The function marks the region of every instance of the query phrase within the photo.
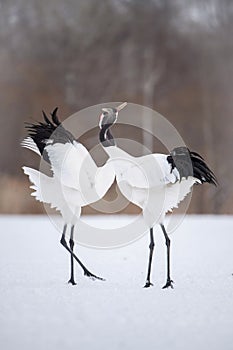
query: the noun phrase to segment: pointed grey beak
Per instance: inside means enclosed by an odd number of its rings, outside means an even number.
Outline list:
[[[125,102],[123,103],[116,108],[118,112],[124,108],[125,106],[126,108],[127,102]]]

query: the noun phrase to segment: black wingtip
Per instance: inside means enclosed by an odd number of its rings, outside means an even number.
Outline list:
[[[51,122],[46,115],[46,113],[42,110],[43,117],[45,121],[47,124],[51,125]]]
[[[182,178],[186,178],[189,176],[193,176],[198,179],[202,183],[209,183],[217,186],[218,182],[216,177],[212,170],[209,168],[204,159],[199,153],[190,150],[186,147],[176,147],[171,151],[169,157],[168,155],[167,160],[171,165],[171,173],[175,166],[180,174],[180,182]]]
[[[194,151],[190,151],[189,150],[190,154],[202,159],[204,162],[204,158],[198,153]]]
[[[57,115],[58,107],[56,107],[51,114],[52,118],[53,121],[55,125],[59,126],[61,123],[58,118]]]
[[[202,183],[207,182],[207,183],[212,184],[217,187],[218,185],[218,183],[217,178],[213,172],[208,166],[205,161],[204,158],[197,153],[192,151],[191,153],[190,151],[191,160],[193,164],[194,176],[198,178]]]
[[[52,113],[52,114],[56,114],[58,110],[58,107],[55,107]]]

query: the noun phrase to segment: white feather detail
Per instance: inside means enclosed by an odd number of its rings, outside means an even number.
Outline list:
[[[36,144],[31,137],[27,137],[21,142],[21,146],[30,150],[36,153],[41,156],[40,152]]]
[[[190,176],[186,179],[180,180],[180,175],[176,168],[172,169],[171,164],[168,163],[166,154],[152,154],[140,157],[134,157],[117,147],[107,147],[105,149],[114,165],[116,173],[116,179],[120,190],[127,199],[138,206],[142,209],[144,218],[149,227],[153,226],[157,223],[162,223],[166,213],[174,208],[177,208],[179,204],[186,196],[190,192],[193,185],[199,182],[196,178]]]
[[[81,213],[81,206],[78,204],[82,202],[81,194],[76,190],[63,186],[54,178],[46,175],[34,169],[27,167],[22,167],[24,173],[29,176],[29,180],[33,185],[29,187],[34,190],[31,194],[37,200],[43,203],[50,204],[51,208],[55,208],[56,210],[60,211],[65,222],[75,224],[79,218]]]
[[[55,178],[58,179],[62,186],[77,190],[82,196],[82,205],[90,204],[102,198],[113,183],[115,176],[114,168],[108,161],[103,167],[98,167],[85,147],[81,144],[74,141],[73,143],[69,143],[63,144],[57,143],[53,145],[49,145],[45,147],[51,163],[51,167]]]

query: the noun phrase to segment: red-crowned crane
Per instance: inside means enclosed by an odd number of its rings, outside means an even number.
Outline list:
[[[31,168],[23,167],[24,173],[29,176],[29,179],[33,185],[31,187],[34,191],[32,194],[38,201],[49,204],[60,212],[64,221],[64,226],[62,236],[60,242],[71,253],[71,274],[68,282],[75,285],[73,258],[77,261],[84,271],[84,275],[94,279],[102,279],[89,271],[74,253],[74,227],[78,223],[80,216],[82,207],[97,201],[103,197],[113,183],[115,176],[114,169],[108,160],[103,167],[98,167],[86,148],[79,142],[75,138],[72,133],[65,129],[60,122],[57,116],[57,107],[51,114],[52,120],[49,119],[43,111],[44,122],[27,125],[29,136],[22,141],[21,145],[33,151],[49,162],[53,173],[52,177],[46,175],[41,172]],[[66,241],[67,228],[68,224],[70,226],[69,247]]]
[[[164,224],[165,214],[177,206],[185,197],[190,192],[193,185],[198,184],[208,183],[216,185],[217,181],[215,176],[203,159],[197,152],[191,152],[187,147],[179,147],[175,148],[168,154],[151,154],[139,157],[134,157],[117,146],[110,129],[114,123],[116,123],[119,111],[127,105],[126,102],[115,108],[102,108],[102,114],[100,115],[99,126],[100,127],[99,138],[101,143],[113,164],[115,169],[117,183],[120,190],[127,199],[141,208],[146,223],[150,231],[149,259],[147,276],[145,286],[146,288],[151,286],[151,268],[154,246],[154,242],[153,227],[156,223],[160,225],[164,235],[167,248],[167,277],[166,282],[163,288],[173,287],[173,282],[170,275],[170,239],[166,231]]]

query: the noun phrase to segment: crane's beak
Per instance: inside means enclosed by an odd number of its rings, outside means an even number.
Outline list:
[[[125,106],[126,108],[127,102],[125,102],[123,103],[116,108],[118,112],[124,108]]]

